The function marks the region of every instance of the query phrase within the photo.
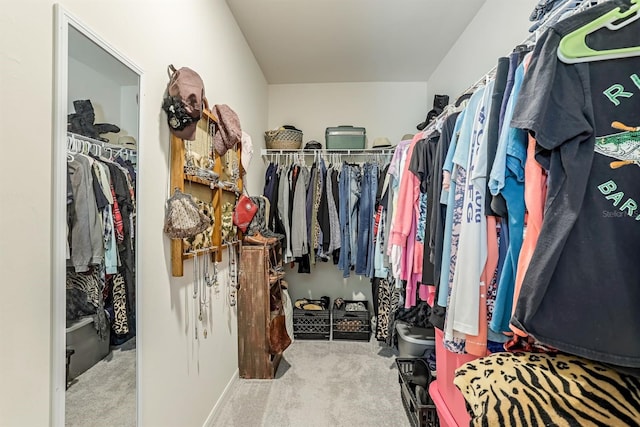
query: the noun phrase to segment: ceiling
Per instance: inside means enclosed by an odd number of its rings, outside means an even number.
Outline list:
[[[426,81],[486,0],[226,0],[269,84],[344,82],[385,82]]]

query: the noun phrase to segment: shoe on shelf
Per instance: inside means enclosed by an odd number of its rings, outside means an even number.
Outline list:
[[[435,351],[431,351],[426,358],[429,369],[432,379],[436,379],[436,358]]]
[[[276,243],[277,239],[273,238],[269,238],[264,236],[258,232],[258,233],[253,234],[251,235],[247,235],[243,238],[246,243],[258,245],[271,245]]]
[[[283,272],[271,272],[269,276],[269,281],[271,285],[275,284],[277,282],[283,278],[284,278],[285,273]]]
[[[266,239],[267,243],[270,245],[276,244],[277,243],[279,239],[278,239],[274,237],[268,237],[263,235],[259,233],[258,233],[262,238]]]
[[[256,236],[250,235],[245,235],[243,239],[243,242],[247,244],[256,245],[266,245],[266,241],[258,239]]]

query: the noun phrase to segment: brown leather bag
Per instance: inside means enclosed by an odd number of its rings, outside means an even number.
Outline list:
[[[286,321],[284,315],[278,315],[270,321],[269,335],[270,354],[278,354],[283,352],[291,343],[291,339],[288,334],[286,328]]]

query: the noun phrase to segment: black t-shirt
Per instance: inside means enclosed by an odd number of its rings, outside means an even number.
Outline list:
[[[417,177],[420,182],[420,189],[421,193],[426,193],[426,187],[428,170],[427,159],[427,150],[428,144],[426,139],[421,139],[415,144],[410,161],[408,169],[411,172]]]
[[[96,204],[99,210],[103,210],[107,206],[110,204],[104,193],[100,184],[100,180],[96,174],[95,170],[92,166],[91,170],[92,178],[92,184],[96,200]]]
[[[614,120],[629,126],[640,126],[640,57],[572,64],[566,64],[557,59],[557,48],[562,37],[624,2],[611,1],[566,19],[547,31],[538,43],[523,83],[511,126],[530,130],[537,139],[537,159],[548,171],[548,191],[542,230],[520,292],[512,323],[542,342],[563,351],[604,362],[629,367],[640,367],[640,192],[640,163],[625,164],[615,163],[625,159],[640,161],[640,134],[611,128]],[[626,46],[640,46],[640,20],[614,33],[600,30],[588,41],[605,45],[622,38]],[[613,134],[620,134],[613,138],[602,138]]]
[[[433,160],[433,176],[431,182],[431,190],[433,203],[430,204],[431,213],[429,225],[430,228],[429,233],[430,238],[428,243],[425,247],[425,257],[429,256],[434,265],[434,276],[433,281],[436,288],[436,296],[439,292],[440,288],[439,280],[441,276],[437,273],[441,271],[442,261],[442,252],[444,237],[444,222],[446,214],[446,206],[440,203],[440,196],[442,189],[443,174],[442,170],[453,134],[459,113],[457,112],[447,117],[443,123],[442,132],[437,144]],[[445,307],[439,306],[436,301],[431,311],[430,317],[430,321],[433,326],[443,331],[446,312]]]
[[[455,123],[460,113],[456,112],[447,117],[444,122],[441,135],[438,141],[433,161],[433,178],[431,182],[433,198],[432,196],[433,203],[430,204],[431,212],[430,221],[429,225],[430,229],[429,233],[430,237],[428,246],[425,246],[425,254],[429,254],[434,263],[435,271],[439,272],[441,267],[442,259],[442,251],[443,247],[446,211],[446,206],[440,203],[440,195],[442,191],[443,181],[443,168],[449,147],[454,135]],[[434,284],[439,287],[439,274],[434,274]]]

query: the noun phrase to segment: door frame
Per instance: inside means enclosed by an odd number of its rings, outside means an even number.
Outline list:
[[[139,77],[138,97],[138,136],[136,188],[139,188],[141,159],[142,110],[143,84],[143,70],[59,4],[54,4],[54,78],[52,138],[52,217],[51,294],[51,365],[50,392],[51,396],[50,425],[54,427],[65,427],[66,357],[66,234],[66,148],[68,93],[68,56],[69,26],[74,28],[127,67]],[[136,339],[136,423],[140,426],[140,381],[141,341]],[[141,329],[140,302],[136,297],[136,338]],[[139,296],[140,271],[136,268],[135,294]],[[135,265],[139,266],[139,239],[136,239],[135,256]],[[140,217],[140,199],[136,198],[138,217]],[[134,236],[139,236],[139,229],[137,221]]]

